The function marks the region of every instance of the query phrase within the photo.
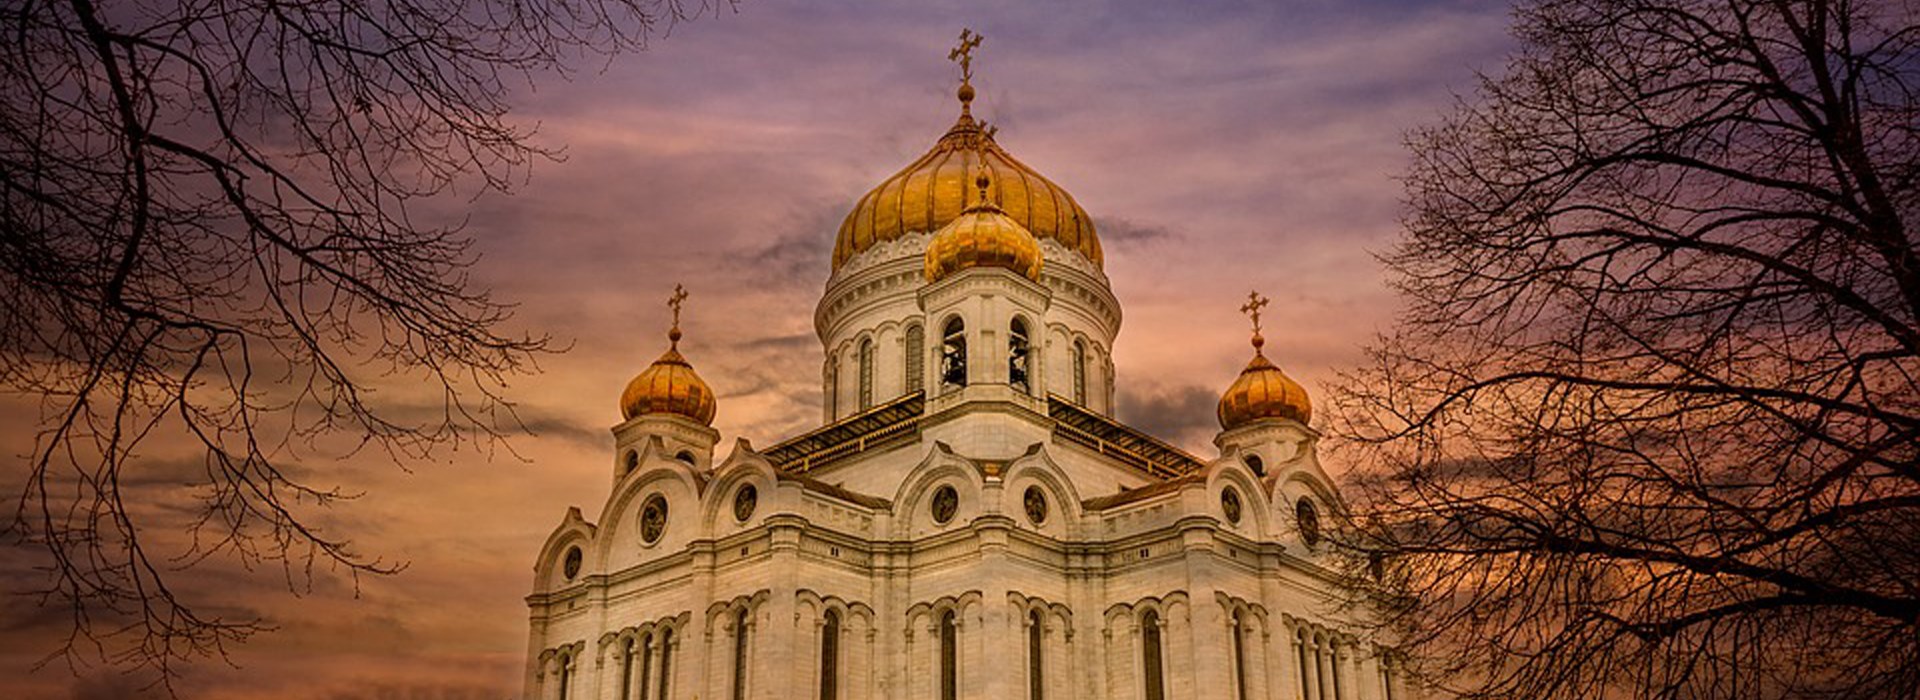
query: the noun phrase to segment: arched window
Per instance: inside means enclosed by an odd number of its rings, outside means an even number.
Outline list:
[[[635,651],[635,640],[629,637],[625,642],[621,656],[622,663],[621,668],[621,686],[619,694],[620,700],[630,700],[633,683],[633,666]]]
[[[821,634],[820,683],[820,700],[836,700],[838,696],[837,691],[837,682],[840,628],[840,616],[837,611],[829,610],[826,614]]]
[[[825,389],[823,398],[828,416],[830,420],[837,415],[837,403],[838,384],[837,361],[834,357],[834,353],[830,352],[824,370],[824,385]]]
[[[1143,661],[1146,700],[1165,700],[1165,694],[1160,620],[1156,612],[1150,610],[1142,617],[1142,639]]]
[[[736,613],[734,624],[735,639],[733,663],[733,700],[746,700],[747,694],[748,611],[743,608]]]
[[[1232,649],[1237,695],[1238,700],[1249,700],[1246,654],[1246,647],[1244,642],[1245,630],[1245,620],[1241,611],[1235,610],[1232,616]]]
[[[559,666],[558,695],[558,700],[569,700],[570,695],[572,675],[572,658],[568,655],[561,655],[558,659]]]
[[[947,323],[943,333],[941,376],[943,387],[965,387],[968,381],[967,354],[964,322],[957,317]]]
[[[642,636],[639,649],[640,667],[637,685],[639,689],[638,700],[648,700],[648,681],[651,675],[651,668],[654,648],[653,635],[650,633]]]
[[[1317,661],[1310,661],[1309,652],[1310,637],[1306,631],[1302,630],[1295,637],[1298,666],[1299,670],[1300,694],[1301,698],[1311,698],[1314,685],[1311,680],[1318,670]]]
[[[659,640],[660,660],[657,685],[658,692],[656,697],[660,700],[666,700],[669,696],[671,674],[670,669],[673,646],[673,630],[669,628],[662,628],[659,633]]]
[[[1265,468],[1263,460],[1257,455],[1249,455],[1245,457],[1244,461],[1247,467],[1257,476],[1265,476]]]
[[[1042,618],[1040,610],[1030,610],[1028,616],[1029,674],[1030,700],[1044,700],[1044,656]]]
[[[858,394],[859,406],[863,411],[872,407],[873,399],[874,352],[872,339],[862,339],[858,352],[859,380]]]
[[[1084,406],[1087,402],[1087,349],[1084,341],[1076,339],[1073,344],[1071,363],[1072,367],[1073,399],[1075,403]]]
[[[906,393],[910,394],[922,390],[924,386],[924,358],[925,353],[924,330],[919,324],[908,326],[905,338],[905,381]]]
[[[1345,696],[1341,684],[1341,675],[1338,671],[1344,660],[1339,652],[1341,647],[1338,642],[1330,639],[1324,652],[1326,664],[1332,671],[1326,675],[1326,681],[1331,684],[1332,692],[1330,696],[1336,700],[1343,700]]]
[[[1009,384],[1016,390],[1022,393],[1031,393],[1031,384],[1029,378],[1029,365],[1030,343],[1026,324],[1020,317],[1011,320],[1008,344],[1008,372]]]
[[[957,623],[955,613],[949,609],[941,616],[939,626],[940,662],[940,700],[958,700],[958,672]]]

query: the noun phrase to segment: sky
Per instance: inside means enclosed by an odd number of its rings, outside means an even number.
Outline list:
[[[1247,323],[1237,310],[1251,288],[1268,296],[1266,354],[1313,392],[1359,360],[1362,347],[1391,325],[1397,304],[1375,259],[1397,236],[1406,131],[1441,117],[1511,50],[1504,2],[1053,0],[1046,2],[816,2],[751,0],[680,26],[642,51],[587,65],[567,79],[537,79],[514,99],[514,118],[566,158],[538,165],[516,192],[464,201],[478,254],[475,278],[519,307],[513,328],[551,335],[569,348],[508,389],[533,433],[513,438],[509,449],[465,449],[401,468],[364,459],[328,465],[326,476],[363,496],[319,516],[363,551],[408,564],[400,575],[346,580],[325,572],[290,587],[282,571],[237,571],[218,562],[180,574],[187,596],[213,609],[259,613],[278,627],[189,672],[179,687],[186,698],[516,698],[526,651],[526,595],[538,547],[572,505],[594,519],[613,479],[612,427],[622,386],[665,348],[666,298],[677,282],[689,289],[681,350],[717,392],[722,451],[739,436],[763,446],[818,425],[820,348],[811,324],[839,223],[859,196],[926,150],[955,118],[957,69],[945,57],[962,26],[986,36],[975,58],[976,114],[998,126],[1001,146],[1072,193],[1094,218],[1125,319],[1114,351],[1119,418],[1209,457],[1216,400],[1248,359]],[[140,679],[59,662],[31,671],[63,632],[61,614],[16,597],[0,609],[0,685],[19,698],[138,698]],[[0,549],[0,585],[32,580],[30,553]],[[0,423],[0,449],[13,456],[32,451],[31,422]]]

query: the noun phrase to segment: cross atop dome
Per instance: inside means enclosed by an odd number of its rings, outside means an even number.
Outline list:
[[[962,72],[962,82],[958,92],[958,96],[963,106],[963,114],[970,114],[970,103],[974,96],[974,91],[970,83],[972,53],[982,42],[983,36],[973,32],[968,28],[964,28],[959,37],[959,44],[950,51],[948,58],[960,65]]]
[[[1258,355],[1264,343],[1260,321],[1261,309],[1269,304],[1270,300],[1263,296],[1259,295],[1257,291],[1249,291],[1248,302],[1239,309],[1250,317],[1252,325],[1252,343]]]
[[[667,301],[673,320],[669,333],[670,348],[627,384],[620,401],[623,418],[630,420],[638,416],[649,414],[676,414],[710,426],[716,411],[716,401],[712,390],[677,349],[677,343],[682,337],[679,321],[683,303],[689,295],[682,284],[677,284]]]
[[[669,334],[672,349],[677,349],[677,341],[683,336],[679,326],[682,304],[689,295],[684,288],[683,284],[676,283],[673,294],[669,297],[667,304],[672,312],[672,323]]]

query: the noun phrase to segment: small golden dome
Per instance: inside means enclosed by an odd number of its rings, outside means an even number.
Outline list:
[[[925,274],[928,282],[938,281],[957,271],[977,267],[1003,267],[1019,273],[1031,280],[1038,281],[1043,257],[1036,236],[984,197],[935,233],[925,252]],[[983,173],[975,181],[980,190],[985,193],[991,179]]]
[[[680,302],[686,297],[684,289],[677,284],[675,294],[669,304],[674,310],[674,324],[669,333],[670,349],[630,381],[623,392],[620,403],[623,417],[629,420],[644,414],[667,413],[680,415],[710,426],[717,410],[717,402],[711,389],[677,350],[677,342],[682,336],[678,323]]]
[[[1305,389],[1268,360],[1261,351],[1265,339],[1257,333],[1253,337],[1255,355],[1218,402],[1217,415],[1220,424],[1224,430],[1231,430],[1257,420],[1269,418],[1286,418],[1308,425],[1311,417],[1311,404]]]
[[[994,142],[993,134],[964,111],[957,123],[925,154],[862,197],[840,226],[831,265],[836,271],[849,259],[879,244],[914,233],[937,231],[962,215],[977,200],[970,174],[984,171],[994,178],[994,187],[986,196],[1003,214],[1038,238],[1050,238],[1099,266],[1103,264],[1102,251],[1090,216],[1066,191],[1011,156]]]

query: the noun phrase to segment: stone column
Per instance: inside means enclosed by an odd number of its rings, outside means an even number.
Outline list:
[[[761,624],[749,637],[751,673],[748,686],[753,697],[762,700],[789,700],[796,680],[797,614],[795,581],[802,568],[798,558],[803,521],[796,516],[781,514],[768,517],[766,523],[769,536],[769,558],[766,571],[772,574],[769,597],[764,606],[764,615],[756,616]]]
[[[1355,655],[1353,645],[1343,640],[1336,644],[1333,658],[1336,677],[1336,688],[1339,692],[1339,700],[1357,700],[1359,695],[1353,672]]]
[[[1305,700],[1323,700],[1324,696],[1321,691],[1320,648],[1314,632],[1310,627],[1300,630],[1300,647],[1302,652],[1299,669],[1305,682]]]
[[[1318,640],[1318,653],[1316,659],[1318,677],[1320,681],[1320,700],[1341,700],[1336,684],[1333,655],[1335,643],[1331,636],[1322,634]]]

